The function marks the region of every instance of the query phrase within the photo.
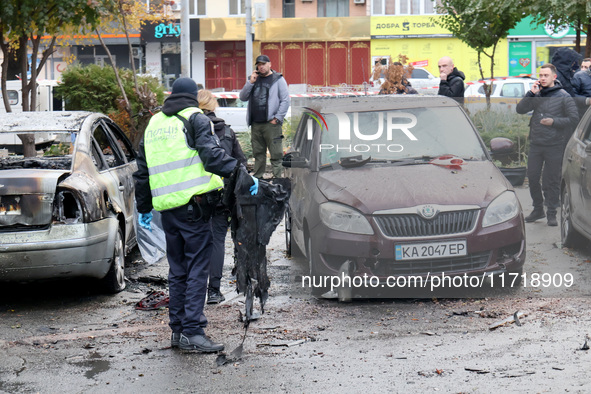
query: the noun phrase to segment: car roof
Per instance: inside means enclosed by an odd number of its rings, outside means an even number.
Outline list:
[[[393,95],[378,95],[374,96],[340,97],[324,97],[292,98],[292,106],[310,107],[320,112],[328,110],[341,112],[364,111],[373,111],[397,109],[422,108],[426,106],[431,107],[454,107],[459,106],[457,102],[451,98],[443,96]]]
[[[101,115],[96,113],[85,111],[58,111],[54,112],[46,111],[40,112],[24,112],[0,114],[0,133],[5,132],[36,132],[79,131],[83,122],[90,116],[94,114]]]

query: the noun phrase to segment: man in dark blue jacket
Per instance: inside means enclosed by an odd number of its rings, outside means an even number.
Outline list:
[[[556,69],[551,63],[546,63],[541,68],[538,75],[539,79],[516,106],[517,113],[525,114],[533,110],[533,114],[530,120],[530,144],[527,169],[530,192],[533,202],[533,211],[525,218],[525,222],[532,222],[545,217],[544,204],[547,208],[547,222],[549,226],[557,226],[556,214],[559,205],[561,170],[564,148],[578,121],[578,113],[574,100],[562,87],[557,79]]]

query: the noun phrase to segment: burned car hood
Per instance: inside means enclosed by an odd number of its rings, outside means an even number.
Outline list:
[[[14,169],[16,170],[0,170],[0,227],[16,225],[46,225],[52,222],[52,208],[58,180],[69,171],[44,170],[40,169],[30,170]]]
[[[485,207],[499,194],[510,187],[509,183],[498,169],[489,161],[464,162],[460,169],[451,169],[447,167],[430,164],[408,165],[375,165],[369,164],[362,167],[338,170],[325,170],[318,173],[317,186],[327,199],[349,205],[367,214],[381,210],[410,207],[425,204],[454,205],[473,205]]]

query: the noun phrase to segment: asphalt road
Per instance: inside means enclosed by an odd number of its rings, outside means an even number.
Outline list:
[[[269,268],[271,280],[270,298],[260,319],[252,323],[245,337],[238,313],[244,308],[243,297],[235,293],[228,263],[222,287],[227,299],[223,304],[205,307],[209,322],[208,334],[226,344],[225,358],[170,349],[167,309],[152,311],[137,311],[133,306],[151,290],[165,290],[166,261],[149,266],[134,255],[127,260],[128,288],[115,296],[102,295],[87,280],[27,285],[1,285],[0,294],[0,392],[78,393],[243,392],[454,392],[591,392],[591,353],[584,346],[591,327],[590,308],[591,251],[561,249],[559,229],[540,222],[527,225],[527,274],[573,275],[573,284],[570,288],[534,286],[528,279],[527,286],[502,294],[477,294],[470,298],[454,299],[431,298],[355,300],[350,303],[314,299],[299,283],[306,270],[304,262],[284,257],[284,227],[278,228],[268,248]],[[528,190],[524,187],[516,189],[527,214],[530,210]],[[231,353],[244,339],[244,350],[239,357]],[[231,261],[231,242],[227,238],[227,263]]]

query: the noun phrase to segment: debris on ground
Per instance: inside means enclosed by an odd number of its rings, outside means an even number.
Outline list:
[[[517,311],[512,315],[512,316],[500,321],[493,323],[490,327],[489,325],[489,330],[493,330],[500,327],[510,324],[514,323],[519,326],[521,326],[522,325],[519,319],[525,316],[525,313]]]
[[[168,294],[163,291],[151,291],[148,295],[135,304],[135,309],[140,310],[156,310],[161,308],[168,307],[169,303],[169,298]]]

